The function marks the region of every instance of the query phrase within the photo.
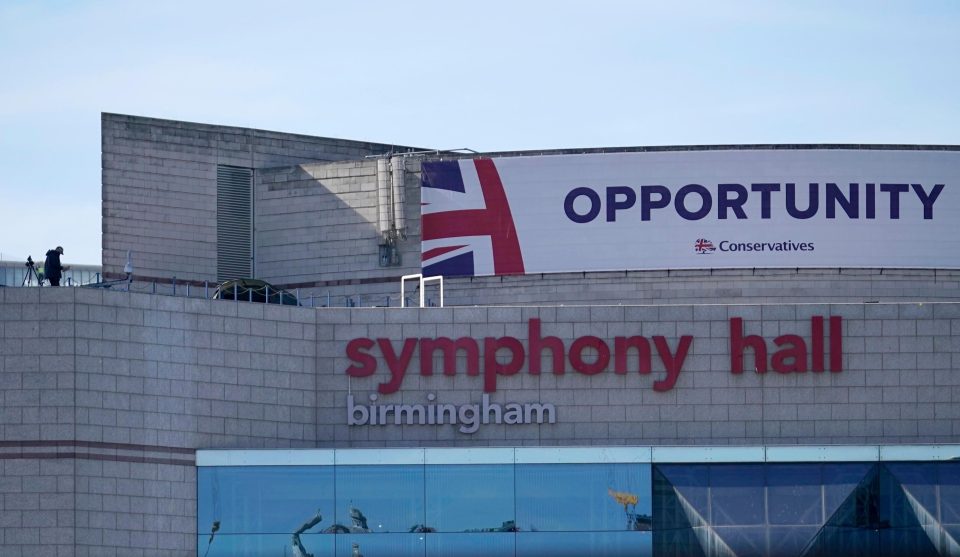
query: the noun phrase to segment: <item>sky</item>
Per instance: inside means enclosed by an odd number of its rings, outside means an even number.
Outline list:
[[[751,143],[843,143],[960,144],[960,2],[952,0],[889,1],[535,1],[433,2],[419,1],[165,1],[161,2],[0,0],[0,260],[24,260],[62,244],[65,264],[99,264],[101,251],[100,113],[108,112],[444,149],[467,148],[482,151],[624,146]]]

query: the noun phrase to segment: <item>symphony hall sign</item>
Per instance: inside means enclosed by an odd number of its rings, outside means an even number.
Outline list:
[[[461,373],[482,378],[483,397],[482,404],[434,404],[435,394],[428,394],[429,404],[357,404],[352,394],[347,396],[348,425],[427,425],[460,424],[462,433],[474,433],[481,423],[515,424],[556,422],[556,408],[551,404],[490,403],[489,394],[497,391],[499,379],[515,375],[525,368],[528,375],[551,373],[558,376],[571,372],[586,375],[595,375],[607,372],[623,375],[630,373],[651,374],[655,357],[665,371],[664,377],[653,382],[652,388],[660,393],[674,388],[695,337],[683,334],[673,345],[663,336],[618,336],[607,340],[594,336],[580,336],[568,344],[556,336],[544,336],[540,319],[529,319],[527,339],[511,337],[407,338],[397,344],[389,338],[357,338],[347,342],[346,355],[351,363],[344,372],[352,378],[368,378],[383,370],[377,389],[380,394],[388,395],[399,391],[408,373],[414,354],[419,353],[419,376],[434,376],[434,356],[438,351],[443,362],[442,374],[451,377]],[[843,370],[842,317],[812,316],[808,335],[782,334],[772,339],[772,346],[761,336],[744,334],[743,321],[739,316],[729,319],[730,374],[743,374],[744,356],[748,349],[753,351],[755,373],[762,374],[771,369],[777,373],[839,372]],[[550,365],[542,369],[542,356],[550,354]],[[377,402],[378,394],[370,394],[370,403]]]

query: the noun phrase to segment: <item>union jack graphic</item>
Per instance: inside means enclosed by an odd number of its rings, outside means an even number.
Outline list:
[[[716,249],[711,241],[703,238],[701,238],[696,240],[695,247],[695,251],[699,254],[705,254],[714,252]]]
[[[500,177],[494,162],[488,158],[467,160],[424,162],[422,166],[421,201],[422,271],[424,275],[471,276],[524,273],[523,259],[513,219]]]

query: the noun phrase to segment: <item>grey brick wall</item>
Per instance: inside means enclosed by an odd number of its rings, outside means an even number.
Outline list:
[[[960,303],[700,305],[310,309],[84,289],[5,289],[0,289],[0,383],[2,390],[0,461],[2,465],[0,527],[3,555],[35,554],[38,542],[60,555],[192,555],[196,546],[193,454],[196,448],[273,448],[302,447],[811,444],[960,443]],[[348,378],[345,344],[356,337],[389,338],[398,351],[404,338],[528,336],[528,319],[542,319],[542,335],[560,337],[568,347],[580,336],[663,335],[674,349],[681,334],[695,337],[674,389],[661,393],[651,388],[666,372],[655,356],[651,374],[605,372],[589,376],[570,370],[556,377],[545,354],[541,376],[530,376],[526,363],[516,375],[499,378],[492,402],[536,402],[556,404],[557,424],[483,425],[470,436],[451,426],[346,426],[346,395],[365,402],[387,376],[382,359],[374,377]],[[746,334],[763,335],[771,352],[773,336],[794,333],[809,340],[812,315],[843,316],[844,372],[756,374],[749,349],[743,375],[730,374],[729,318],[743,317]],[[484,379],[459,373],[450,378],[438,370],[430,377],[419,376],[419,354],[414,350],[401,391],[379,395],[378,403],[425,403],[430,392],[443,404],[478,403]]]
[[[377,164],[375,159],[357,161],[303,165],[265,170],[257,173],[256,262],[259,276],[274,284],[311,283],[322,281],[340,281],[352,283],[371,278],[391,279],[418,270],[420,258],[419,235],[419,173],[407,172],[405,213],[408,239],[399,243],[402,267],[379,267],[378,250]],[[385,293],[399,287],[397,281],[389,280],[375,285],[371,290]],[[322,295],[325,289],[312,289]]]
[[[122,273],[128,249],[133,252],[136,275],[148,277],[177,277],[183,280],[216,280],[216,165],[223,164],[259,169],[284,165],[360,158],[373,153],[383,153],[400,147],[390,145],[167,120],[103,113],[102,121],[103,272],[114,275]]]

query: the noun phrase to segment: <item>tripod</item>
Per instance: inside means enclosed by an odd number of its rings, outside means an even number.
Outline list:
[[[35,264],[31,256],[28,256],[25,266],[27,267],[27,271],[21,284],[21,287],[26,286],[32,286],[33,279],[36,279],[38,286],[42,286],[43,282],[36,269]]]

